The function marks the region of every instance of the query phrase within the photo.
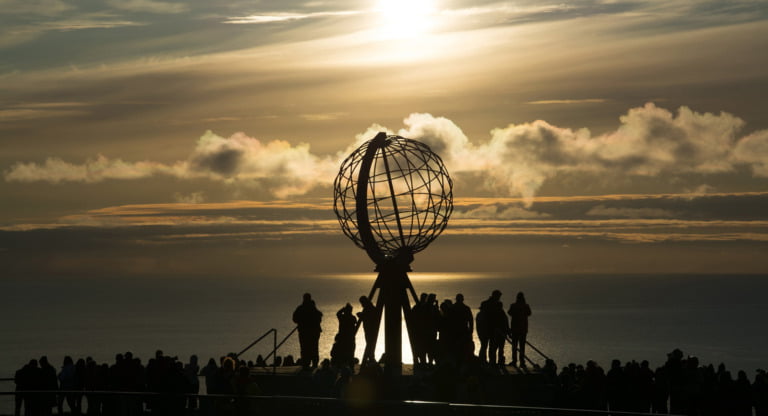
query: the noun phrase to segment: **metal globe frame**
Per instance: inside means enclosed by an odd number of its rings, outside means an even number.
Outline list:
[[[452,181],[441,159],[423,143],[398,136],[389,136],[380,132],[375,138],[363,144],[344,161],[334,184],[334,209],[343,231],[357,246],[366,250],[377,264],[382,261],[381,257],[392,257],[404,251],[412,255],[426,248],[445,228],[452,210]],[[369,228],[372,235],[366,235]]]
[[[409,293],[415,304],[419,300],[407,274],[414,254],[423,250],[443,232],[453,209],[452,181],[440,157],[426,145],[417,141],[380,132],[372,139],[366,142],[345,159],[334,182],[334,210],[344,233],[359,247],[364,249],[377,266],[378,275],[369,296],[372,301],[378,290],[378,297],[375,303],[377,314],[375,331],[377,335],[383,311],[385,320],[385,371],[392,376],[399,376],[402,372],[401,309],[408,330],[412,351],[414,338]],[[375,338],[372,345],[366,345],[363,364],[372,359],[376,344]]]

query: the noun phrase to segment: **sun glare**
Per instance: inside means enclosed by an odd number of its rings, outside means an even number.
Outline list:
[[[378,23],[379,27],[377,31],[384,39],[397,39],[412,38],[429,32],[433,25],[437,8],[435,0],[379,0],[374,10],[379,16]]]

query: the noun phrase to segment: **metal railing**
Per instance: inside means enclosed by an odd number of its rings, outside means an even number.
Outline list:
[[[235,356],[235,358],[239,358],[243,354],[249,350],[256,345],[265,338],[271,333],[273,336],[273,349],[269,353],[264,359],[265,361],[274,356],[276,358],[277,350],[298,330],[298,326],[295,326],[278,344],[277,339],[277,330],[274,328],[270,329],[251,343],[238,353]],[[272,365],[274,374],[276,373],[276,369],[277,363],[275,358],[273,361]]]
[[[212,415],[239,415],[283,413],[290,414],[336,415],[352,409],[365,414],[366,409],[375,410],[379,413],[388,414],[423,416],[466,416],[533,415],[549,416],[556,415],[589,416],[606,416],[610,415],[629,416],[650,416],[652,413],[585,409],[486,404],[399,400],[365,400],[353,398],[343,398],[265,395],[213,395],[102,391],[34,391],[0,392],[0,396],[21,396],[25,401],[43,396],[68,395],[81,395],[87,404],[108,405],[100,414],[142,415],[151,409],[153,414],[159,411],[182,412],[186,409],[192,414],[203,416]],[[189,407],[190,399],[197,405],[193,408]]]
[[[281,347],[298,329],[298,326],[296,326],[277,344],[274,348],[264,359],[266,360],[276,354],[277,349]]]
[[[550,358],[539,349],[528,341],[527,339],[525,343],[528,347],[529,347],[546,361],[547,360],[551,360]],[[526,361],[532,365],[530,366],[539,367],[528,355],[527,355],[524,356],[525,361]],[[508,335],[506,339],[511,344],[512,344],[512,340],[511,336]]]
[[[259,337],[241,351],[235,355],[235,358],[238,358],[244,353],[260,342],[262,340],[267,337],[270,333],[273,334],[273,347],[272,354],[277,350],[277,330],[274,328],[272,328]],[[276,373],[276,369],[277,365],[276,360],[273,360],[272,367],[273,375],[277,374]]]

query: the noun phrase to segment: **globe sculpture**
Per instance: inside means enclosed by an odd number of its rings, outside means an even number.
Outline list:
[[[412,332],[410,294],[415,305],[418,298],[407,274],[414,254],[425,249],[445,228],[453,208],[451,179],[441,159],[426,145],[417,141],[381,132],[350,154],[342,164],[334,184],[334,210],[344,233],[373,260],[379,273],[368,298],[373,300],[378,290],[378,298],[375,304],[377,315],[376,321],[380,322],[383,310],[385,321],[385,371],[398,376],[402,371],[401,309],[407,326],[412,350],[414,337]],[[367,342],[363,363],[374,354],[376,342]]]

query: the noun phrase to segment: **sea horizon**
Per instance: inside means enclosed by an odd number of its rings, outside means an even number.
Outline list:
[[[293,329],[291,314],[305,292],[310,292],[324,315],[320,347],[321,357],[329,357],[337,325],[335,312],[348,302],[358,311],[357,297],[368,294],[376,276],[375,272],[251,278],[197,277],[188,279],[110,278],[4,278],[0,284],[7,295],[0,314],[6,340],[0,349],[0,377],[9,377],[30,359],[46,355],[57,368],[66,354],[76,359],[91,356],[99,362],[113,362],[115,354],[131,351],[145,363],[159,349],[186,362],[193,353],[203,361],[232,352],[236,353],[266,331],[275,327],[279,340]],[[768,313],[768,303],[762,295],[768,288],[768,276],[759,274],[734,275],[712,274],[589,274],[518,276],[502,273],[409,273],[416,292],[435,293],[441,302],[462,292],[473,313],[494,288],[501,290],[505,310],[518,291],[523,291],[533,310],[528,339],[561,367],[571,362],[582,364],[591,359],[607,369],[611,359],[649,361],[654,368],[663,364],[669,352],[678,347],[687,355],[697,356],[704,365],[724,363],[733,372],[744,369],[749,374],[768,365],[768,337],[762,329],[762,317]],[[271,337],[241,356],[246,360],[255,360],[258,354],[266,355],[271,349]],[[298,355],[298,341],[295,335],[279,350],[279,355]],[[404,362],[412,362],[404,327]],[[357,338],[356,356],[361,357],[364,342],[361,332]],[[542,365],[544,360],[529,349],[529,356]],[[380,340],[377,350],[379,356],[384,343]]]

